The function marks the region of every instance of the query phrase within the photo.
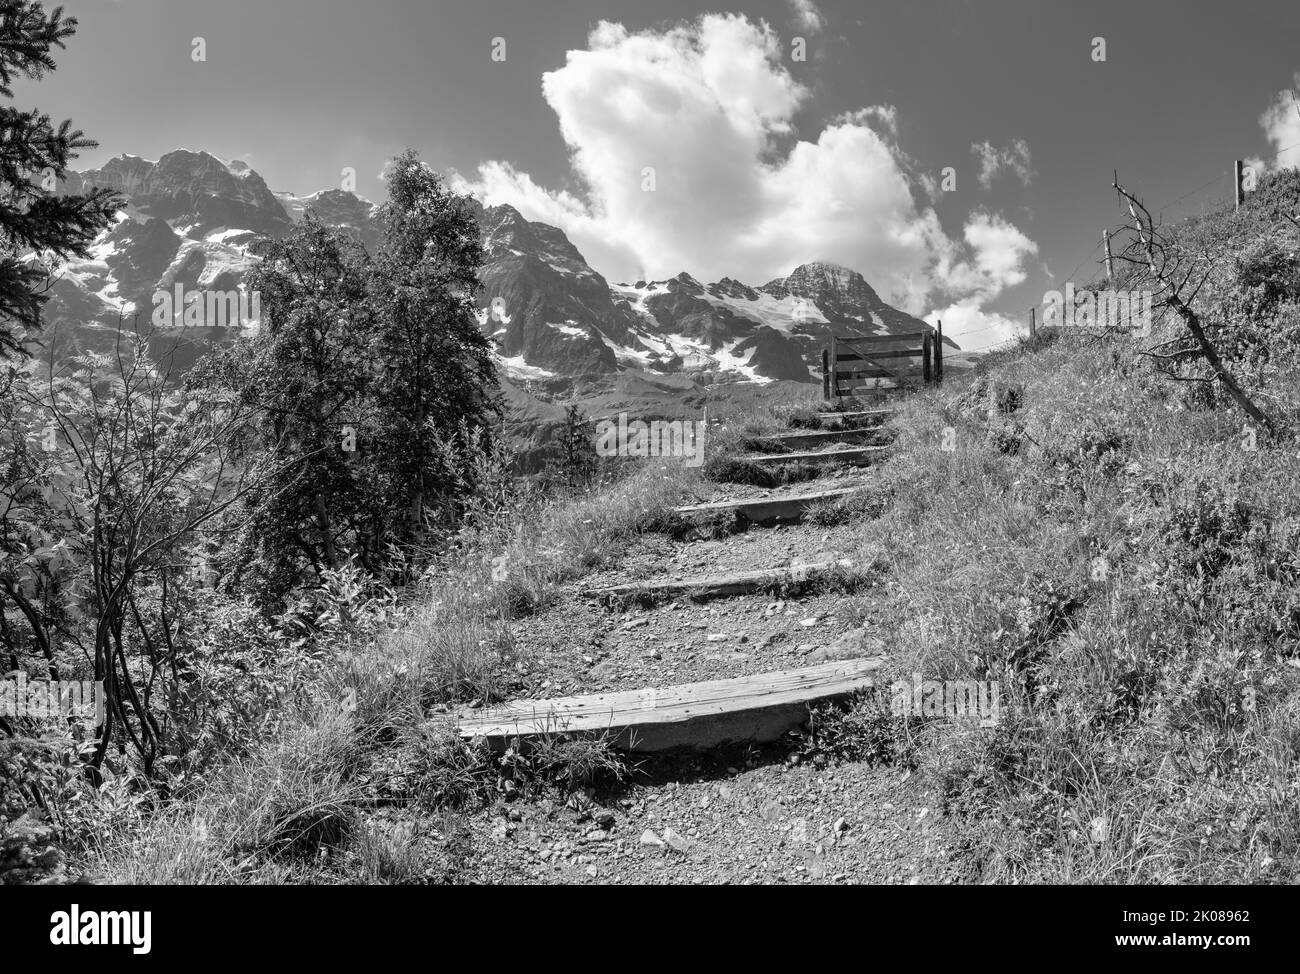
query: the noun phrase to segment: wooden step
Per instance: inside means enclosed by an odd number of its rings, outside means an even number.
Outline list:
[[[893,409],[883,408],[869,410],[840,412],[834,411],[819,412],[815,414],[820,425],[834,421],[850,421],[874,419],[882,422],[894,413]]]
[[[808,508],[820,503],[838,500],[860,489],[862,484],[810,493],[778,495],[770,497],[730,500],[683,506],[674,509],[677,514],[688,518],[698,516],[705,517],[731,513],[753,524],[769,524],[783,521],[796,522]]]
[[[687,596],[698,601],[764,591],[795,590],[808,585],[833,572],[851,569],[853,562],[843,559],[775,569],[768,569],[702,578],[678,580],[656,580],[597,587],[587,587],[581,590],[584,596],[608,602],[631,601],[655,601]]]
[[[484,709],[462,711],[457,717],[459,734],[466,739],[481,738],[500,750],[513,738],[562,733],[609,735],[612,745],[630,751],[661,751],[679,747],[703,748],[736,741],[771,741],[806,721],[808,704],[873,686],[873,674],[884,660],[878,659],[850,659],[755,675],[672,686],[540,700],[522,700]]]
[[[889,452],[890,447],[880,446],[866,446],[846,449],[814,452],[798,452],[778,454],[766,454],[743,456],[741,460],[761,466],[776,466],[789,463],[807,463],[811,464],[840,463],[856,466],[868,465]]]
[[[812,447],[841,442],[858,442],[870,439],[878,440],[887,433],[877,427],[870,428],[818,431],[801,431],[756,437],[751,440],[759,449]]]
[[[927,388],[922,376],[903,375],[899,376],[881,373],[877,376],[847,380],[838,377],[835,383],[836,394],[842,399],[857,398],[858,393],[873,395],[877,393],[901,394],[911,390]]]

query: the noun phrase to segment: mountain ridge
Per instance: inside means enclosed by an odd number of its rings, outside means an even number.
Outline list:
[[[528,220],[511,204],[486,206],[473,198],[468,202],[480,227],[485,256],[478,299],[480,327],[497,345],[497,357],[506,376],[524,380],[612,376],[626,371],[688,375],[700,383],[814,381],[830,330],[887,336],[932,329],[925,322],[887,304],[857,270],[817,259],[757,287],[728,276],[707,285],[685,270],[667,280],[612,284],[593,268],[560,227]],[[380,243],[379,205],[345,189],[326,189],[304,196],[270,190],[263,178],[243,161],[224,162],[207,152],[179,148],[152,160],[124,153],[98,168],[70,174],[59,192],[76,193],[96,186],[117,190],[126,200],[117,222],[96,240],[87,259],[67,262],[46,311],[55,331],[82,345],[103,345],[126,317],[147,318],[152,295],[172,288],[238,290],[257,260],[248,247],[258,236],[284,236],[311,211],[325,224],[345,229],[371,250]],[[233,329],[213,326],[186,337],[210,341],[228,337]]]

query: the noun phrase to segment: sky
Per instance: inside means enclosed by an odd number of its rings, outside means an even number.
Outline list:
[[[181,146],[247,162],[276,190],[301,195],[342,185],[344,168],[354,169],[359,194],[381,200],[383,163],[409,145],[459,189],[563,228],[594,268],[612,281],[665,278],[686,270],[705,282],[728,276],[756,286],[815,259],[859,270],[887,301],[943,326],[966,349],[989,347],[1021,331],[1046,290],[1085,285],[1095,272],[1103,230],[1123,220],[1110,186],[1114,171],[1169,223],[1231,200],[1234,158],[1261,166],[1300,165],[1300,4],[1258,0],[1087,0],[769,0],[703,5],[654,0],[63,0],[80,25],[51,75],[15,85],[15,104],[68,119],[101,144],[74,164],[85,170],[126,152],[152,159]]]

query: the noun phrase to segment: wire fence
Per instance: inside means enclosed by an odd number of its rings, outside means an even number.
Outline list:
[[[1225,205],[1235,203],[1237,189],[1231,184],[1234,177],[1232,168],[1216,173],[1211,179],[1169,202],[1149,209],[1158,214],[1158,222],[1164,223],[1164,213],[1202,194],[1226,178],[1230,192],[1226,195],[1201,202],[1202,217],[1217,211]],[[1031,334],[1031,316],[1036,310],[1032,308],[1022,312],[1023,318],[1023,333],[1018,333],[984,346],[960,349],[963,354],[1001,350],[1011,347]],[[1072,281],[1085,263],[1097,256],[1104,246],[1103,239],[1099,239],[1063,280]],[[1006,328],[1008,319],[1005,315],[1001,320],[989,326],[960,334],[962,339]],[[1300,143],[1295,143],[1270,154],[1258,157],[1262,161],[1270,161],[1293,149],[1300,148]],[[1052,280],[1060,280],[1053,275]]]

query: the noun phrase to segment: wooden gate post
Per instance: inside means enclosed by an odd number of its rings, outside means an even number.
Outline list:
[[[928,387],[932,381],[932,364],[931,360],[932,350],[932,334],[928,332],[924,335],[922,350],[923,374],[923,384]]]
[[[822,374],[823,382],[823,392],[824,400],[829,401],[831,397],[830,392],[830,385],[831,377],[828,364],[829,358],[829,349],[823,348],[821,355]]]
[[[941,385],[943,380],[943,340],[942,323],[940,319],[937,323],[937,330],[936,339],[933,350],[935,378],[936,384]]]
[[[831,397],[838,405],[841,401],[838,380],[838,348],[835,334],[832,329],[830,340],[830,352],[829,356]]]

